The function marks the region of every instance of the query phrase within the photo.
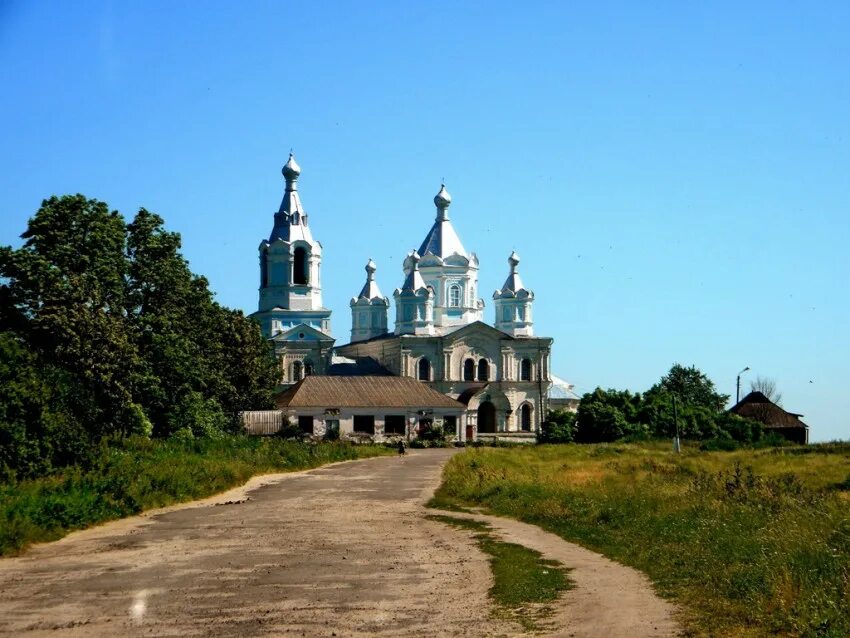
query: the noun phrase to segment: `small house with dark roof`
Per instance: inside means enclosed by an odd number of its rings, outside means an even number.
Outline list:
[[[762,392],[752,391],[728,411],[731,413],[763,423],[765,433],[772,432],[778,434],[790,441],[800,444],[808,444],[809,426],[800,420],[801,414],[788,412],[768,399]]]
[[[382,376],[314,376],[306,377],[276,397],[277,408],[296,423],[304,433],[317,437],[325,436],[328,431],[336,429],[342,437],[366,438],[379,441],[398,436],[408,438],[415,437],[423,428],[439,426],[451,437],[463,438],[466,406],[459,402],[410,377]]]

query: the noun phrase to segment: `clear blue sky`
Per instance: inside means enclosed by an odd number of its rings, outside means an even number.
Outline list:
[[[850,3],[384,2],[380,3],[0,2],[0,243],[17,245],[28,218],[50,194],[83,192],[131,216],[140,205],[156,211],[184,238],[184,251],[195,271],[208,276],[220,302],[252,312],[257,304],[257,244],[269,231],[282,194],[281,166],[292,146],[303,170],[299,188],[316,237],[324,244],[324,301],[333,311],[333,333],[345,343],[350,327],[349,299],[362,286],[366,258],[375,258],[384,295],[402,283],[402,256],[421,242],[434,216],[432,200],[443,176],[453,197],[452,220],[467,248],[478,252],[488,321],[493,321],[491,291],[502,284],[511,248],[521,253],[523,280],[536,291],[536,331],[555,338],[553,370],[587,392],[598,385],[645,391],[675,362],[698,365],[727,393],[734,394],[735,375],[742,367],[776,379],[788,410],[804,413],[814,439],[850,438]]]

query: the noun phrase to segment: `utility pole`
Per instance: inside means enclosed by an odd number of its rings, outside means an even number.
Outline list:
[[[740,402],[740,383],[741,375],[745,372],[751,369],[747,366],[742,370],[738,373],[736,381],[736,404]]]
[[[673,447],[674,451],[678,454],[681,450],[680,443],[678,423],[677,409],[676,396],[677,395],[673,394],[673,414],[675,430],[674,446]]]

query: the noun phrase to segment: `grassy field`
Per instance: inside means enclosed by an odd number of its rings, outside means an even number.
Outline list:
[[[850,635],[850,444],[729,452],[702,452],[685,449],[681,455],[672,454],[668,444],[626,445],[591,445],[540,446],[516,449],[472,449],[451,459],[444,472],[444,481],[432,504],[439,507],[484,506],[494,513],[531,522],[649,574],[661,594],[680,604],[691,636],[804,636],[843,637]]]
[[[328,443],[311,444],[268,438],[228,437],[221,439],[196,439],[185,442],[137,438],[103,446],[90,468],[68,468],[57,475],[31,480],[0,484],[0,555],[16,553],[31,543],[58,539],[71,531],[153,508],[209,496],[243,483],[256,474],[306,469],[332,462],[395,453],[381,446]]]

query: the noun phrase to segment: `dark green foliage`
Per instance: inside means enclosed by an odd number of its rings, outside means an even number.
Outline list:
[[[72,467],[48,477],[0,484],[0,555],[16,552],[31,543],[57,539],[75,529],[177,502],[205,497],[242,483],[255,474],[304,469],[332,462],[392,453],[379,446],[354,445],[339,443],[306,444],[267,437],[223,436],[216,438],[183,438],[179,436],[164,441],[140,437],[112,440],[95,447],[88,468]]]
[[[297,424],[292,421],[287,419],[281,428],[275,433],[274,437],[284,440],[289,440],[302,441],[308,436]]]
[[[579,405],[576,422],[575,441],[584,443],[595,442],[609,442],[627,437],[641,437],[648,433],[648,426],[640,421],[641,398],[639,394],[633,394],[627,391],[619,391],[611,389],[607,391],[598,388],[592,393],[585,394]]]
[[[538,443],[569,443],[574,441],[574,429],[576,418],[576,414],[566,410],[556,410],[550,412],[546,421],[542,424],[541,433],[538,439]]]
[[[758,442],[762,437],[762,426],[757,422],[726,413],[723,408],[729,396],[717,393],[712,382],[695,367],[687,368],[676,363],[664,377],[644,394],[600,388],[583,396],[579,405],[573,440],[584,443],[607,442],[618,440],[644,440],[648,438],[672,438],[677,433],[684,439],[715,441],[713,450],[735,445],[726,441],[750,444]]]
[[[139,435],[168,436],[182,429],[196,437],[238,430],[236,415],[240,410],[269,408],[277,376],[273,356],[256,323],[216,303],[205,279],[192,274],[180,251],[180,235],[164,230],[162,218],[142,208],[130,224],[103,203],[77,195],[46,199],[27,227],[21,249],[0,246],[0,380],[6,381],[0,389],[0,474],[30,476],[86,460],[89,448],[103,437]]]
[[[715,412],[722,411],[729,399],[728,395],[719,394],[716,390],[714,384],[707,376],[694,366],[686,367],[676,363],[665,376],[646,393],[647,397],[651,399],[658,395],[667,394],[675,394],[683,405],[692,406],[700,406]]]
[[[432,422],[421,428],[418,434],[417,440],[425,442],[435,442],[440,443],[446,441],[448,438],[447,434],[442,427],[437,425]]]

